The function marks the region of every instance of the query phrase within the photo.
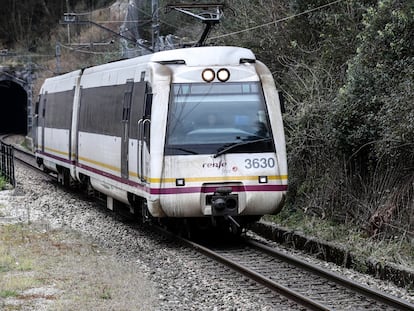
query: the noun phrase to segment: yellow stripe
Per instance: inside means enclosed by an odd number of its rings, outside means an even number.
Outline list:
[[[44,149],[50,152],[56,153],[59,154],[66,156],[70,155],[66,152],[64,152],[51,148],[45,147]]]
[[[277,175],[275,176],[268,176],[268,179],[271,180],[286,180],[288,179],[288,175]]]
[[[185,182],[209,182],[232,181],[238,181],[251,180],[256,181],[258,178],[258,176],[222,176],[220,177],[195,177],[185,178]],[[79,160],[105,168],[119,173],[121,171],[120,168],[84,157],[79,157]],[[177,178],[146,178],[149,182],[154,183],[161,183],[161,181],[167,183],[175,183]],[[268,176],[268,180],[287,180],[288,175],[275,175],[273,176]],[[45,147],[45,151],[46,150],[63,155],[68,156],[68,153],[64,152],[54,149]],[[138,178],[138,173],[130,171],[129,176],[133,177]],[[74,153],[72,156],[75,157]]]
[[[79,160],[82,161],[86,162],[102,167],[116,172],[120,172],[121,171],[119,167],[117,167],[110,165],[97,161],[90,159],[82,157],[79,157]]]
[[[213,182],[218,181],[216,182],[223,181],[237,181],[250,180],[257,181],[258,177],[259,176],[222,176],[220,177],[204,177],[184,178],[186,182]],[[177,178],[162,178],[164,179],[156,178],[150,178],[150,182],[154,183],[158,183],[165,182],[175,183],[176,179]],[[287,180],[288,176],[289,175],[278,175],[274,176],[268,176],[268,180]]]

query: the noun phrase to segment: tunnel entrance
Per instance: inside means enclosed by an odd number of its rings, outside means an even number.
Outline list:
[[[9,80],[2,80],[0,83],[0,133],[13,134],[18,134],[27,135],[28,124],[27,123],[28,117],[27,113],[28,97],[27,93],[21,85]]]

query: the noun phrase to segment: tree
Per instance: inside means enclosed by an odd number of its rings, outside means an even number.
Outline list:
[[[67,9],[67,4],[72,9],[76,7],[87,10],[108,4],[110,0],[52,0],[2,0],[2,10],[0,10],[0,44],[8,48],[12,48],[17,43],[25,49],[30,50],[36,50],[39,43],[35,40],[48,39],[51,31],[61,18],[63,14]]]
[[[413,78],[414,66],[414,3],[410,0],[381,0],[375,8],[370,8],[364,18],[365,27],[359,37],[360,43],[355,57],[350,61],[346,83],[340,91],[333,122],[337,147],[344,155],[350,165],[349,168],[357,178],[351,178],[354,183],[362,182],[362,186],[369,190],[358,198],[359,202],[364,202],[356,213],[369,216],[368,232],[376,234],[385,229],[390,222],[397,220],[393,227],[402,230],[412,231],[413,224],[414,170],[414,84]]]
[[[381,0],[377,7],[369,10],[364,19],[365,28],[359,37],[360,43],[357,54],[349,65],[346,84],[340,91],[339,102],[335,116],[336,137],[338,146],[349,156],[357,153],[366,160],[382,158],[384,155],[396,157],[399,162],[407,156],[414,154],[414,147],[412,143],[414,139],[414,92],[412,74],[414,70],[414,41],[413,37],[414,27],[414,3],[409,0],[392,1],[388,0]]]

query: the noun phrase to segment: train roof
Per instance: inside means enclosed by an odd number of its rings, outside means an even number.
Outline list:
[[[184,64],[188,66],[236,66],[243,62],[254,62],[256,59],[252,51],[248,49],[239,47],[223,46],[216,46],[212,47],[198,47],[168,50],[124,60],[113,62],[92,67],[85,68],[84,70],[78,70],[65,74],[44,80],[48,87],[48,91],[61,91],[73,87],[75,78],[81,75],[83,71],[83,76],[105,72],[110,72],[114,70],[119,70],[123,68],[130,68],[138,66],[144,66],[149,63],[172,64]]]
[[[48,92],[58,92],[65,91],[73,89],[73,87],[76,83],[76,79],[81,75],[82,70],[78,70],[67,73],[46,79],[45,78],[45,83],[42,87],[42,90],[46,83],[47,83],[48,87],[47,88]]]
[[[252,62],[256,60],[255,56],[251,50],[245,48],[225,46],[214,47],[198,47],[178,49],[163,51],[134,58],[110,63],[88,68],[85,69],[85,73],[98,72],[104,70],[110,70],[113,68],[118,68],[127,67],[145,64],[153,62],[164,64],[185,64],[188,66],[209,66],[232,65],[237,65],[244,61]]]
[[[164,51],[152,54],[150,60],[152,62],[161,62],[159,63],[174,61],[184,61],[187,66],[203,66],[210,65],[208,66],[221,65],[236,65],[240,64],[241,60],[248,60],[252,61],[255,60],[255,56],[251,50],[245,48],[225,46],[217,46],[215,47],[197,47]]]

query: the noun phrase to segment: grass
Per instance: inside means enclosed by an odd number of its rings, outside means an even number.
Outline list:
[[[265,216],[263,220],[271,221],[276,223],[291,230],[300,231],[308,235],[313,236],[326,241],[343,244],[353,253],[360,258],[373,258],[381,262],[389,262],[405,266],[414,269],[414,240],[404,235],[389,237],[381,237],[373,238],[368,236],[367,233],[357,226],[341,224],[304,214],[302,210],[292,210],[285,208],[279,215]]]
[[[9,297],[16,297],[21,295],[24,291],[41,285],[41,281],[32,276],[19,274],[10,274],[10,275],[2,277],[2,285],[0,285],[0,297],[6,298]]]
[[[8,183],[4,177],[5,176],[1,176],[0,174],[0,190],[3,190],[7,188],[5,187],[9,184]]]
[[[101,290],[101,294],[98,296],[102,299],[112,299],[111,290],[108,286],[103,286],[103,288]]]
[[[156,300],[153,288],[142,276],[135,265],[127,263],[120,265],[118,259],[100,248],[95,244],[74,231],[52,229],[46,224],[34,223],[30,224],[0,224],[0,309],[5,311],[20,310],[33,310],[39,308],[39,303],[45,304],[43,310],[132,310],[142,303],[142,310],[153,310],[150,303]],[[140,279],[140,284],[135,283]]]
[[[26,246],[33,239],[27,239],[27,236],[24,227],[20,225],[2,225],[0,228],[0,298],[4,299],[9,298],[18,297],[26,290],[39,286],[42,282],[34,275],[30,273],[33,269],[35,265],[34,260],[31,255]]]
[[[1,291],[0,292],[0,298],[5,298],[14,297],[18,296],[18,292],[17,291],[9,290],[3,290]]]

